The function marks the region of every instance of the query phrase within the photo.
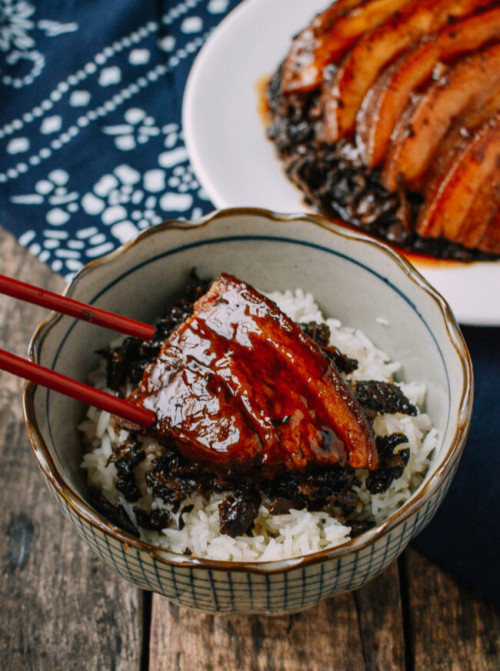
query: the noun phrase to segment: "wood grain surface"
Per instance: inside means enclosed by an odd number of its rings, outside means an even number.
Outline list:
[[[21,401],[24,382],[0,371],[0,595],[0,668],[6,671],[37,670],[107,670],[126,671],[140,668],[143,644],[143,594],[114,575],[84,544],[58,509],[41,477],[24,430]],[[0,346],[25,357],[31,333],[46,313],[43,309],[0,296]],[[59,292],[65,286],[61,279],[19,247],[13,238],[0,229],[1,273]]]
[[[0,372],[0,669],[50,671],[67,670],[90,671],[294,671],[299,670],[368,671],[497,671],[500,667],[500,612],[411,549],[384,573],[362,589],[332,598],[305,612],[285,617],[235,616],[213,616],[182,609],[159,596],[141,592],[118,577],[87,549],[57,508],[41,478],[25,434],[21,407],[22,381]],[[13,238],[0,228],[0,272],[57,292],[64,287],[63,280],[33,258]],[[45,313],[43,309],[0,296],[0,346],[24,357],[32,331]]]

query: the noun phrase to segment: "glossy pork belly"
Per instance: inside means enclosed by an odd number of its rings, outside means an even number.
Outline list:
[[[349,386],[343,380],[331,359],[291,320],[278,309],[276,305],[247,284],[223,273],[206,294],[195,303],[193,314],[174,331],[163,345],[157,360],[146,368],[140,387],[130,398],[134,402],[154,411],[157,416],[156,433],[158,437],[174,444],[183,456],[216,472],[233,475],[257,474],[267,478],[283,472],[298,472],[324,465],[334,465],[373,469],[377,468],[377,453],[371,425]]]

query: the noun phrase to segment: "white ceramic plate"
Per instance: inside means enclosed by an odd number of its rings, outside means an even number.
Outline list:
[[[203,187],[216,207],[250,206],[266,208],[281,212],[299,212],[307,209],[300,192],[286,177],[271,142],[267,140],[262,115],[259,111],[263,83],[279,64],[288,50],[292,36],[308,23],[313,15],[331,3],[327,0],[244,0],[216,29],[196,59],[187,83],[183,107],[183,123],[186,144],[193,167]],[[500,325],[500,263],[486,262],[467,264],[422,261],[412,259],[413,263],[449,302],[459,322],[476,325]]]

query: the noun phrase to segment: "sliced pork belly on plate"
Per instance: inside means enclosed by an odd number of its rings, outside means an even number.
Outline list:
[[[311,90],[321,85],[323,78],[323,69],[329,64],[338,60],[361,35],[404,5],[409,0],[373,0],[366,2],[359,0],[338,0],[329,8],[314,18],[311,24],[295,38],[283,68],[282,87],[285,93]]]
[[[326,77],[323,85],[324,91],[322,101],[325,119],[324,139],[328,142],[335,142],[355,130],[356,116],[362,104],[365,95],[385,66],[422,37],[438,30],[453,18],[461,17],[488,4],[486,0],[413,0],[365,35],[352,47],[340,63],[330,80]]]
[[[436,35],[424,38],[417,46],[407,51],[394,63],[384,70],[366,94],[357,118],[356,132],[357,144],[361,148],[365,164],[373,168],[383,162],[393,132],[399,118],[411,101],[412,94],[427,83],[440,64],[477,49],[490,41],[500,38],[500,6],[491,10],[465,18],[445,28]]]
[[[418,188],[418,182],[430,166],[434,155],[447,131],[454,123],[460,122],[461,114],[466,116],[469,109],[475,110],[481,107],[500,86],[500,44],[496,44],[460,60],[454,67],[446,71],[440,79],[429,87],[415,103],[409,116],[397,126],[391,141],[383,172],[383,182],[389,191],[395,191],[398,185],[398,180],[403,179],[408,186]]]
[[[460,242],[472,235],[469,218],[469,212],[473,222],[479,205],[484,214],[483,223],[477,222],[475,229],[478,234],[473,242],[486,251],[500,253],[500,247],[497,233],[490,241],[485,234],[489,227],[495,230],[498,207],[498,189],[500,158],[500,112],[484,124],[459,153],[446,174],[442,177],[439,187],[431,199],[424,204],[417,223],[417,230],[421,235],[436,237],[440,236],[449,237]]]

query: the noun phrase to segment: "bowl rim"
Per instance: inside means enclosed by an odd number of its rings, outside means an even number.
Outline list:
[[[279,213],[261,208],[237,207],[214,210],[196,220],[167,220],[143,231],[133,239],[107,254],[91,261],[78,271],[62,293],[71,296],[78,283],[97,267],[113,262],[116,258],[128,253],[145,239],[172,230],[202,229],[212,222],[229,218],[255,216],[274,222],[306,222],[317,226],[335,235],[367,244],[385,254],[408,278],[431,298],[437,306],[451,344],[456,351],[462,366],[463,387],[461,391],[457,426],[449,447],[431,477],[422,483],[415,493],[387,519],[365,532],[334,547],[293,558],[267,561],[250,560],[238,561],[208,559],[182,555],[136,538],[114,525],[96,511],[68,485],[57,469],[49,449],[44,440],[36,418],[34,398],[39,385],[27,381],[23,395],[23,410],[26,429],[38,465],[55,491],[76,514],[95,529],[123,544],[125,549],[134,548],[165,565],[188,567],[199,570],[220,570],[260,574],[281,573],[291,568],[309,566],[331,559],[339,559],[348,554],[361,551],[402,524],[431,498],[443,480],[456,465],[464,448],[470,424],[474,386],[472,363],[464,338],[448,303],[405,257],[386,243],[350,227],[342,222],[329,220],[320,215],[307,213]],[[63,316],[51,312],[37,327],[30,341],[28,354],[31,361],[37,362],[46,336],[52,328]]]

